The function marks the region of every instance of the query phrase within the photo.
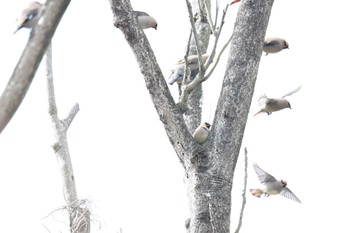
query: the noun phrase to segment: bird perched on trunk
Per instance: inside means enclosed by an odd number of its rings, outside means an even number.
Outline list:
[[[268,98],[265,94],[260,97],[258,101],[259,105],[261,108],[262,109],[255,114],[253,115],[255,116],[261,113],[265,112],[269,115],[273,112],[281,110],[285,108],[290,108],[291,110],[291,106],[288,100],[284,98],[295,93],[301,89],[301,86],[299,86],[299,87],[292,91],[286,94],[279,98]]]
[[[285,39],[275,37],[273,38],[269,38],[265,39],[265,41],[263,45],[263,51],[267,53],[265,54],[268,55],[270,53],[276,53],[281,51],[284,49],[289,49],[289,45]]]
[[[211,126],[209,123],[205,122],[198,126],[197,128],[193,134],[193,137],[196,142],[200,144],[204,144],[205,143],[207,139],[209,134],[209,130]]]
[[[133,13],[136,18],[137,18],[139,25],[142,29],[153,28],[157,30],[157,21],[153,17],[146,13],[141,11],[134,11]]]
[[[35,27],[40,17],[41,12],[42,8],[42,4],[38,2],[30,2],[28,6],[23,10],[20,16],[17,21],[17,27],[15,33],[22,28],[31,28]]]
[[[172,72],[169,78],[168,79],[168,83],[171,85],[176,82],[180,83],[181,85],[185,71],[185,59],[181,59],[183,60],[178,61],[175,67],[171,72]],[[191,77],[194,78],[194,77],[197,72],[199,68],[199,64],[198,55],[191,55],[187,57],[187,66],[188,70],[187,74],[191,74]],[[208,58],[210,56],[207,54],[203,54],[202,57],[202,63],[204,64]]]
[[[254,168],[257,175],[261,183],[265,185],[265,189],[249,189],[252,194],[252,195],[260,198],[263,195],[267,196],[271,195],[275,195],[279,194],[287,198],[300,203],[302,202],[299,199],[290,189],[286,187],[288,183],[284,180],[280,180],[280,181],[276,180],[273,176],[266,172],[262,169],[255,163],[253,164]]]

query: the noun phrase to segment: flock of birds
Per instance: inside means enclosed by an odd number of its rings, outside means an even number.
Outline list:
[[[279,194],[290,199],[301,203],[297,196],[292,193],[287,187],[287,182],[284,180],[277,180],[271,175],[263,170],[256,163],[253,166],[261,183],[266,186],[262,189],[250,189],[250,192],[257,197],[273,195]],[[187,62],[183,59],[177,62],[168,79],[168,83],[172,86],[175,82],[181,85],[185,74],[188,74],[192,80],[197,75],[199,67],[198,55],[192,55],[187,57]],[[15,33],[22,28],[34,28],[40,17],[43,8],[43,4],[38,2],[30,2],[28,6],[23,10],[17,21],[17,27]],[[269,98],[265,95],[261,96],[258,101],[261,109],[255,115],[262,113],[266,113],[269,115],[274,112],[287,108],[291,108],[290,102],[284,98],[300,90],[301,87],[298,88],[286,94],[279,98]],[[265,39],[262,49],[266,54],[272,53],[276,53],[289,48],[287,41],[281,38],[274,37]],[[142,29],[152,28],[157,29],[157,23],[156,19],[144,12],[140,11],[134,11],[134,17],[136,17],[139,25]],[[204,122],[197,128],[193,134],[193,137],[196,142],[200,144],[204,144],[209,136],[210,128],[211,124]],[[202,62],[205,63],[208,58],[207,53],[202,56]],[[234,0],[231,5],[241,1],[239,0]],[[185,67],[187,67],[187,71],[185,72]]]

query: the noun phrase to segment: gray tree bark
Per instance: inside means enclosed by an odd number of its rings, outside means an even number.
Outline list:
[[[194,142],[180,110],[175,103],[157,63],[149,43],[143,32],[138,26],[132,15],[132,9],[129,0],[110,0],[111,7],[114,17],[114,25],[122,31],[132,50],[137,60],[153,102],[170,140],[185,169],[191,218],[187,225],[189,232],[213,232],[226,233],[230,231],[231,196],[233,176],[243,137],[256,79],[262,51],[262,47],[273,3],[273,0],[246,0],[241,2],[238,13],[233,33],[233,38],[221,92],[211,131],[207,142],[202,146]]]
[[[204,0],[193,0],[192,3],[193,13],[196,17],[195,26],[199,41],[199,48],[202,54],[206,52],[208,47],[210,34],[211,32],[210,27],[208,21],[208,17],[205,9]],[[187,101],[187,105],[188,109],[185,111],[184,116],[185,121],[190,132],[194,132],[197,127],[201,124],[202,110],[202,103],[203,93],[202,86],[201,84],[193,90],[190,94]],[[193,35],[190,42],[189,55],[197,54],[197,48],[194,37]]]
[[[45,3],[44,10],[37,26],[32,31],[30,38],[14,71],[7,85],[0,98],[0,133],[1,133],[13,116],[23,100],[40,63],[47,48],[62,17],[71,0],[49,0]]]
[[[79,105],[75,104],[66,118],[62,120],[58,118],[58,114],[55,96],[53,79],[52,58],[52,47],[50,43],[46,51],[45,62],[47,83],[48,99],[49,106],[48,110],[51,120],[54,137],[53,149],[55,153],[61,174],[63,195],[67,205],[66,209],[69,215],[70,228],[70,232],[75,233],[90,233],[90,212],[89,207],[85,206],[85,202],[78,199],[73,169],[67,139],[67,131],[73,120],[79,110]]]

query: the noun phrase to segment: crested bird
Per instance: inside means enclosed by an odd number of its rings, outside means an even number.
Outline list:
[[[35,27],[40,17],[41,12],[42,8],[43,5],[41,3],[37,2],[33,1],[35,2],[30,2],[28,6],[23,10],[20,16],[17,20],[17,27],[14,33],[15,33],[22,28],[31,28]]]
[[[269,115],[273,112],[275,112],[281,110],[285,108],[290,108],[291,110],[291,106],[289,102],[285,97],[289,96],[297,92],[301,89],[301,86],[299,86],[299,87],[292,91],[286,94],[279,98],[268,98],[265,94],[261,96],[258,100],[259,105],[261,108],[262,109],[255,114],[253,115],[255,116],[261,113],[265,112]]]
[[[133,11],[134,16],[137,18],[139,25],[142,29],[153,28],[157,30],[157,23],[156,19],[151,16],[148,14],[144,12],[140,11]]]
[[[186,64],[185,59],[182,59],[177,62],[175,67],[174,68],[171,72],[172,72],[169,78],[168,79],[168,83],[171,85],[176,82],[180,83],[181,84],[184,77],[185,69]],[[191,74],[191,78],[192,77],[196,75],[199,68],[199,64],[198,55],[191,55],[187,57],[187,67],[188,71],[187,74]],[[204,64],[207,60],[209,56],[208,54],[203,54],[202,57],[202,63]]]
[[[263,45],[263,50],[266,54],[267,55],[270,53],[277,53],[283,50],[284,49],[289,49],[289,45],[287,41],[286,40],[281,38],[274,37],[272,38],[266,38]]]
[[[273,176],[266,172],[262,169],[255,163],[254,164],[254,169],[261,183],[265,185],[265,189],[249,189],[252,194],[252,195],[260,198],[263,195],[267,196],[271,195],[275,195],[279,194],[291,200],[301,203],[300,199],[288,188],[286,187],[288,183],[284,180],[276,180]]]
[[[211,126],[209,123],[205,122],[198,126],[197,129],[194,131],[193,136],[194,140],[198,143],[200,144],[204,144],[206,141],[209,135],[209,130]]]

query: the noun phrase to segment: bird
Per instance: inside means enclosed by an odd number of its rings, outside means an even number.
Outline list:
[[[184,76],[186,63],[185,60],[186,59],[182,59],[177,62],[175,67],[174,68],[171,72],[172,72],[168,79],[168,83],[171,85],[176,82],[180,84],[181,84]],[[187,74],[190,74],[192,78],[196,75],[199,68],[199,64],[198,55],[191,55],[187,57],[187,72],[188,70]],[[208,54],[203,54],[202,56],[202,60],[203,64],[206,62],[209,56]]]
[[[15,33],[22,28],[30,28],[32,29],[37,23],[40,17],[41,12],[42,8],[43,5],[41,3],[34,1],[35,2],[30,2],[28,6],[23,10],[20,16],[17,20],[17,27],[14,33]]]
[[[270,53],[277,53],[283,50],[284,49],[289,49],[289,45],[287,41],[286,40],[281,38],[274,37],[272,38],[266,38],[263,45],[263,50],[266,54],[267,55]]]
[[[301,89],[301,86],[299,86],[299,87],[292,91],[286,94],[279,98],[268,98],[265,94],[261,96],[258,100],[259,106],[261,107],[260,111],[259,111],[253,115],[255,116],[261,113],[265,112],[269,115],[273,113],[271,112],[275,112],[286,108],[290,108],[291,110],[291,106],[289,102],[285,97],[289,96],[297,92]]]
[[[301,203],[300,199],[288,188],[286,187],[287,185],[287,181],[285,180],[276,180],[273,176],[266,172],[262,169],[255,163],[253,165],[256,173],[261,183],[265,185],[265,189],[249,189],[252,194],[252,195],[259,198],[263,195],[267,196],[271,195],[275,195],[279,194],[291,200]]]
[[[157,30],[157,23],[156,19],[151,16],[148,14],[142,11],[133,11],[134,16],[137,18],[139,25],[142,29],[153,28],[156,30]]]
[[[193,136],[194,140],[198,143],[200,144],[204,144],[205,143],[207,139],[209,134],[209,130],[211,126],[209,123],[205,122],[198,126],[197,129],[194,131]]]
[[[240,0],[235,0],[231,2],[230,5],[232,5],[232,4],[240,2]]]

